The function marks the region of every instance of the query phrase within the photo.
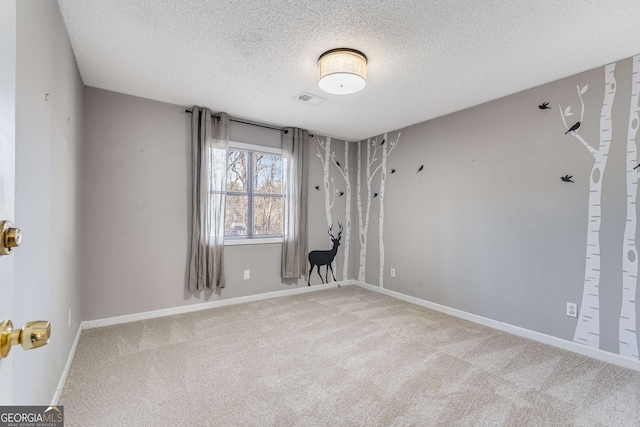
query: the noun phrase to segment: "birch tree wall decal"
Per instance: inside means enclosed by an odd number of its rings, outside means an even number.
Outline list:
[[[605,65],[605,90],[600,121],[600,142],[597,150],[578,134],[577,127],[573,130],[568,127],[565,118],[573,115],[570,105],[564,112],[561,105],[559,109],[563,123],[569,134],[582,144],[587,151],[591,154],[594,160],[590,176],[586,257],[583,291],[579,317],[574,335],[574,341],[595,348],[599,348],[600,338],[599,296],[600,274],[600,240],[599,236],[601,221],[601,202],[602,180],[606,166],[612,135],[612,128],[611,111],[616,92],[615,64]],[[582,96],[588,89],[588,84],[581,88],[577,87],[578,96],[581,103],[581,115],[579,123],[583,122],[585,106]]]
[[[359,224],[360,258],[358,277],[358,281],[365,282],[368,231],[372,196],[372,182],[374,177],[378,171],[382,170],[381,186],[380,190],[376,193],[375,197],[379,197],[380,205],[379,235],[380,253],[380,265],[379,286],[383,287],[384,259],[384,241],[383,237],[384,221],[384,194],[386,178],[386,163],[389,155],[397,145],[400,137],[400,131],[396,140],[387,144],[382,143],[378,144],[376,140],[367,139],[366,178],[367,191],[366,210],[363,214],[362,192],[361,183],[362,178],[361,141],[358,141],[357,150],[357,161],[358,165],[357,184],[357,201]],[[382,150],[381,162],[372,170],[372,168],[377,161],[378,150]],[[383,141],[387,141],[387,134],[384,134]],[[390,147],[387,152],[387,146]]]
[[[636,208],[638,180],[640,173],[637,169],[637,151],[636,138],[640,121],[640,55],[632,57],[632,82],[627,144],[626,165],[626,219],[623,237],[622,266],[622,302],[619,323],[619,354],[631,358],[638,359],[638,348],[636,326],[636,296],[638,269],[638,254],[636,240],[636,223],[637,219]]]
[[[334,165],[342,176],[345,182],[345,192],[340,191],[338,194],[340,198],[346,191],[345,207],[345,233],[344,254],[343,271],[342,280],[348,280],[348,274],[350,248],[351,214],[351,183],[349,173],[349,142],[345,140],[344,167],[335,157],[335,152],[331,154],[331,159]]]
[[[371,197],[371,182],[370,178],[371,174],[371,166],[370,159],[371,143],[369,138],[367,141],[367,163],[366,167],[367,175],[367,188],[368,192],[367,201],[367,209],[365,215],[365,221],[363,224],[362,194],[361,183],[362,178],[361,147],[361,141],[358,141],[357,146],[357,162],[358,166],[357,183],[357,190],[358,226],[360,246],[360,258],[358,276],[358,281],[365,282],[366,259],[367,243],[367,238]]]
[[[387,150],[387,145],[383,145],[387,138],[386,132],[383,137],[382,152],[382,160],[380,165],[374,171],[374,175],[381,167],[381,181],[379,193],[380,212],[379,225],[379,254],[380,258],[379,263],[379,286],[384,288],[384,262],[385,258],[384,241],[384,221],[385,217],[384,204],[385,187],[387,174],[387,159],[390,154],[397,145],[402,132],[399,132],[395,141],[389,141],[389,150]]]
[[[330,175],[331,150],[331,138],[327,137],[325,141],[318,139],[318,147],[316,147],[317,152],[316,155],[320,160],[323,166],[323,180],[325,196],[325,212],[327,223],[327,227],[331,227],[333,223],[332,220],[332,214],[331,210],[333,207],[335,202],[336,196],[339,192],[339,190],[335,188],[334,182]],[[332,271],[335,264],[336,260],[332,260]]]

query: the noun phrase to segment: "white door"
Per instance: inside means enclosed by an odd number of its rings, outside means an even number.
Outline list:
[[[0,0],[0,221],[5,220],[13,221],[14,217],[15,187],[15,127],[16,69],[16,0]],[[0,256],[0,320],[13,319],[14,291],[13,255]],[[13,388],[12,367],[12,356],[0,360],[0,405],[7,405],[13,403],[12,392]]]

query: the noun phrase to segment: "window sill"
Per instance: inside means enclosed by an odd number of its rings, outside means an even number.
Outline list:
[[[244,239],[228,239],[223,242],[225,246],[245,245],[268,244],[279,244],[283,242],[283,237],[277,237],[275,238],[266,238]]]

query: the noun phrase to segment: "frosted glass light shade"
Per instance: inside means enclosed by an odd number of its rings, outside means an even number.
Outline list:
[[[319,87],[324,91],[333,94],[351,94],[362,90],[366,84],[366,73],[367,59],[365,55],[358,51],[352,49],[340,48],[328,51],[321,55],[318,61],[319,69]]]

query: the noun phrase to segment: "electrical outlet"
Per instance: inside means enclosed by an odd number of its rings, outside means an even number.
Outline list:
[[[68,327],[72,326],[71,325],[71,319],[72,313],[71,308],[68,313]]]
[[[391,277],[395,277],[396,276],[396,272],[395,268],[391,268],[390,271],[390,275]]]
[[[572,317],[577,317],[578,315],[578,305],[575,303],[567,302],[566,309],[566,315]]]
[[[244,270],[244,280],[249,280],[250,278],[250,270]]]

